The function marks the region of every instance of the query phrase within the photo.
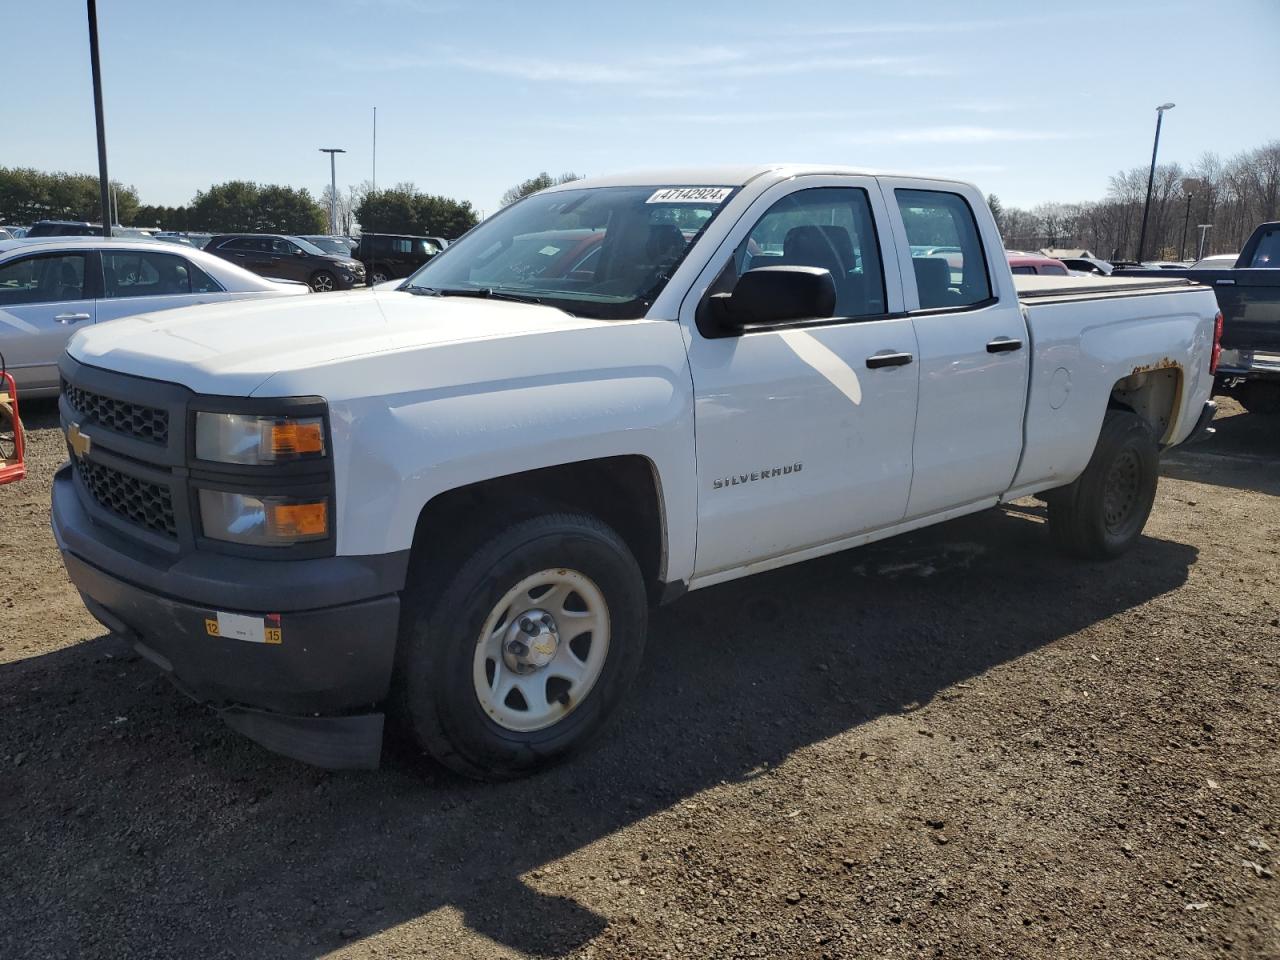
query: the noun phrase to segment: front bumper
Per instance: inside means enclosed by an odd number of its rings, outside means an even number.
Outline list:
[[[78,496],[70,470],[64,467],[55,476],[52,501],[52,526],[70,579],[81,593],[90,612],[107,627],[132,642],[140,654],[162,669],[183,692],[214,708],[225,721],[269,749],[315,765],[333,768],[374,768],[379,762],[383,723],[380,707],[389,690],[395,649],[405,557],[363,559],[337,557],[291,561],[261,561],[233,557],[187,558],[162,567],[142,548],[91,520]],[[218,613],[261,618],[273,628],[278,616],[278,643],[218,636]]]

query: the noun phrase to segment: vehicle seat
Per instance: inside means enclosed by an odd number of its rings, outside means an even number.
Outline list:
[[[653,224],[649,229],[646,245],[646,256],[648,261],[656,266],[667,267],[676,261],[683,251],[686,244],[684,236],[680,229],[673,224]]]
[[[940,257],[917,257],[912,260],[916,278],[921,310],[951,306],[954,301],[950,288],[951,284],[950,265],[947,259]]]
[[[81,299],[83,295],[83,289],[82,282],[73,264],[65,261],[61,266],[58,286],[56,292],[56,300],[72,300]]]
[[[828,270],[835,285],[837,297],[837,314],[850,315],[857,312],[856,305],[850,303],[850,292],[848,282],[848,272],[854,261],[853,246],[848,231],[841,226],[808,224],[791,228],[785,236],[780,264],[787,265],[809,266]]]

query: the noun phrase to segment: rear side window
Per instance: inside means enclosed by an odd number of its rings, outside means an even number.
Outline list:
[[[1280,230],[1271,229],[1263,234],[1250,262],[1250,267],[1261,268],[1275,268],[1280,267]]]
[[[46,303],[84,299],[85,256],[81,254],[51,254],[26,258],[0,266],[0,307],[16,305]]]
[[[186,259],[180,256],[160,253],[124,251],[103,251],[103,268],[106,297],[118,298],[188,294],[192,292],[191,277],[192,267]]]
[[[895,193],[911,249],[921,309],[961,308],[990,300],[992,295],[983,248],[974,215],[968,203],[958,194],[936,191],[897,189]]]

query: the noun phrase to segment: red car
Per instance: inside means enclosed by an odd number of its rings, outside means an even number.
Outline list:
[[[1007,259],[1014,275],[1044,275],[1065,276],[1069,275],[1069,270],[1065,263],[1059,260],[1036,254],[1023,254],[1007,253]]]

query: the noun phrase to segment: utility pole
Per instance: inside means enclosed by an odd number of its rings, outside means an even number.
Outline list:
[[[336,153],[346,153],[345,149],[339,148],[319,148],[321,152],[325,152],[330,155],[331,163],[331,180],[330,229],[331,235],[338,235],[337,222],[336,168]]]
[[[1150,171],[1139,241],[1137,256],[1137,262],[1142,263],[1144,256],[1146,232],[1151,201],[1158,148],[1163,112],[1175,108],[1175,103],[1170,102],[1157,106],[1157,120]]]
[[[100,189],[100,204],[102,216],[102,233],[105,239],[111,237],[111,226],[109,185],[99,50],[96,4],[96,0],[87,0],[87,12],[89,32],[92,79],[95,110]]]
[[[373,110],[372,156],[372,160],[371,193],[376,193],[376,145],[377,123],[377,109],[374,105]]]

